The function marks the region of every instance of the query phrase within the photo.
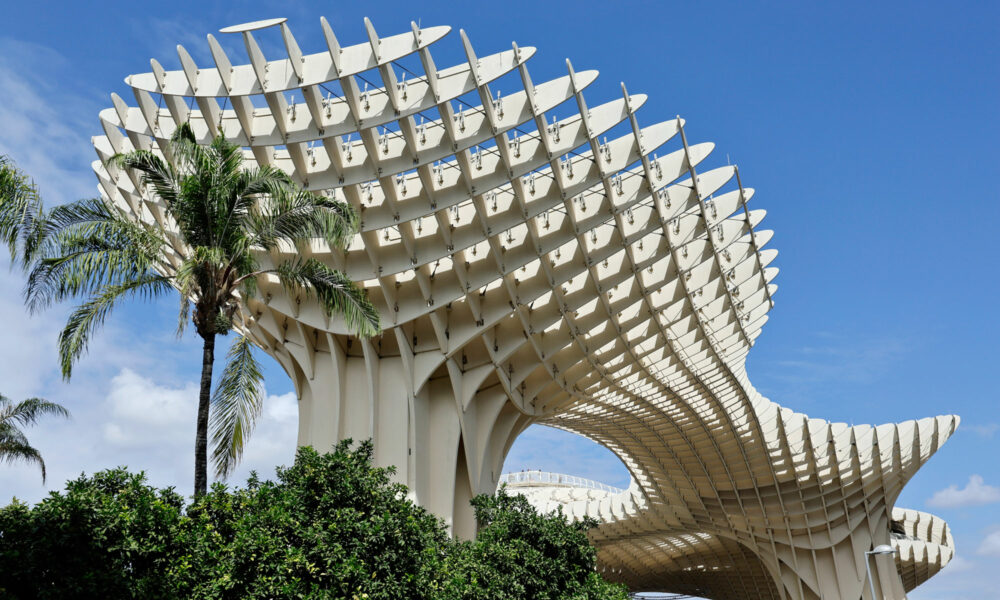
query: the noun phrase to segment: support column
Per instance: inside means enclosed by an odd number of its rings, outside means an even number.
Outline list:
[[[851,534],[834,544],[813,547],[791,546],[783,543],[774,545],[778,556],[758,553],[759,557],[775,578],[775,582],[788,600],[905,600],[906,596],[893,556],[878,556],[866,557],[864,552],[877,545],[889,543],[888,528],[884,536],[873,536],[866,523],[862,522]],[[865,562],[869,559],[877,596],[872,599]]]
[[[330,352],[316,351],[314,359],[315,366],[311,379],[301,374],[297,386],[300,392],[298,445],[312,445],[320,451],[330,450],[340,439],[373,440],[375,466],[396,468],[395,480],[408,486],[411,499],[444,520],[454,535],[468,540],[475,536],[476,524],[470,501],[476,494],[494,492],[509,444],[511,426],[526,418],[498,390],[477,393],[476,388],[481,377],[469,377],[459,370],[438,370],[433,377],[414,383],[411,363],[399,357],[378,357],[371,346],[363,345],[363,356],[350,355],[330,336]]]

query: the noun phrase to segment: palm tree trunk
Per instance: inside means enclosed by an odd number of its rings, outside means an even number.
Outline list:
[[[195,449],[195,470],[194,493],[196,497],[203,496],[207,491],[207,471],[208,465],[207,452],[209,413],[214,357],[215,333],[204,336],[203,353],[203,361],[197,419],[197,425]]]

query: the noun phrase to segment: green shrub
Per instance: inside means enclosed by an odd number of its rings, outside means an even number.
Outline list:
[[[627,599],[625,587],[607,582],[595,571],[596,552],[585,533],[598,523],[590,518],[569,524],[561,510],[548,514],[539,514],[522,495],[510,496],[503,488],[494,496],[481,495],[472,500],[480,530],[475,541],[455,543],[448,557],[448,579],[444,598],[459,600],[511,600],[518,599],[549,600],[566,599],[580,600]]]
[[[262,481],[253,475],[246,488],[231,490],[220,484],[188,507],[172,489],[158,490],[148,485],[144,475],[117,469],[69,482],[64,493],[54,493],[32,508],[18,501],[0,510],[0,599],[35,600],[88,598],[197,599],[441,599],[445,600],[626,598],[622,588],[607,583],[594,572],[595,552],[586,539],[586,531],[594,522],[568,524],[562,514],[540,515],[521,496],[480,496],[473,500],[481,531],[475,542],[454,542],[448,537],[444,523],[406,499],[406,487],[391,482],[391,470],[371,467],[372,445],[366,441],[352,451],[348,440],[323,456],[310,448],[299,449],[293,467],[277,469],[277,481]]]
[[[194,598],[367,598],[371,600],[432,597],[448,543],[445,527],[438,519],[405,498],[406,486],[390,482],[389,470],[371,467],[372,445],[367,441],[351,453],[345,441],[333,453],[320,455],[309,447],[300,449],[293,467],[278,470],[278,482],[251,480],[245,490],[228,491],[219,485],[189,509],[190,520],[185,527],[193,553],[185,561],[191,565],[216,563],[212,573],[198,573],[191,583]]]
[[[64,494],[54,493],[33,508],[16,502],[0,510],[0,598],[33,599],[118,598],[172,598],[172,586],[163,576],[180,551],[183,543],[177,533],[182,521],[182,498],[171,489],[158,491],[145,484],[144,474],[130,474],[122,468],[99,473],[89,479],[82,477],[68,483]]]

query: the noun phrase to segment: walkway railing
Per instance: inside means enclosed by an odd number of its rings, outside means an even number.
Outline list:
[[[600,490],[615,494],[624,492],[626,490],[607,485],[603,483],[579,477],[563,474],[540,471],[523,471],[502,474],[499,480],[498,486],[506,483],[511,485],[524,484],[540,484],[561,485]]]

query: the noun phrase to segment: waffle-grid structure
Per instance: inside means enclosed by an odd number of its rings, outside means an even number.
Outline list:
[[[616,452],[634,476],[630,489],[572,506],[603,521],[594,534],[602,570],[636,590],[667,590],[720,598],[868,598],[863,551],[889,541],[893,504],[906,481],[955,430],[957,417],[941,417],[871,428],[812,420],[763,398],[746,378],[745,359],[773,305],[776,250],[764,249],[772,233],[757,229],[765,212],[747,208],[754,191],[743,187],[736,166],[702,167],[714,145],[689,143],[681,117],[642,126],[636,113],[647,97],[622,89],[622,98],[590,106],[582,94],[598,73],[567,68],[567,75],[536,85],[526,66],[536,49],[522,46],[480,58],[463,32],[464,63],[438,70],[430,50],[451,28],[412,26],[409,32],[382,38],[366,18],[364,44],[341,45],[325,18],[320,20],[326,49],[304,55],[284,18],[224,28],[243,39],[249,62],[237,65],[212,35],[207,36],[213,64],[199,64],[179,45],[180,70],[167,70],[153,59],[151,72],[127,77],[136,105],[112,94],[113,107],[100,112],[104,135],[94,139],[101,193],[139,220],[176,231],[158,198],[107,161],[115,153],[140,148],[161,152],[179,124],[189,122],[201,143],[221,132],[258,164],[280,167],[307,189],[346,200],[361,213],[361,230],[344,252],[317,241],[307,248],[284,248],[262,262],[297,253],[315,257],[362,283],[381,312],[384,334],[359,340],[307,298],[288,295],[275,279],[262,283],[260,297],[244,299],[240,328],[283,365],[299,395],[299,444],[325,448],[343,438],[374,438],[376,463],[395,466],[417,502],[444,518],[457,536],[476,534],[469,498],[495,490],[504,458],[517,435],[536,422],[585,435]],[[887,598],[899,598],[948,562],[951,542],[943,525],[932,527],[937,539],[893,560],[875,558],[875,579]],[[280,56],[266,57],[256,36],[277,27],[284,46]],[[162,269],[174,270],[178,256],[164,256]]]

